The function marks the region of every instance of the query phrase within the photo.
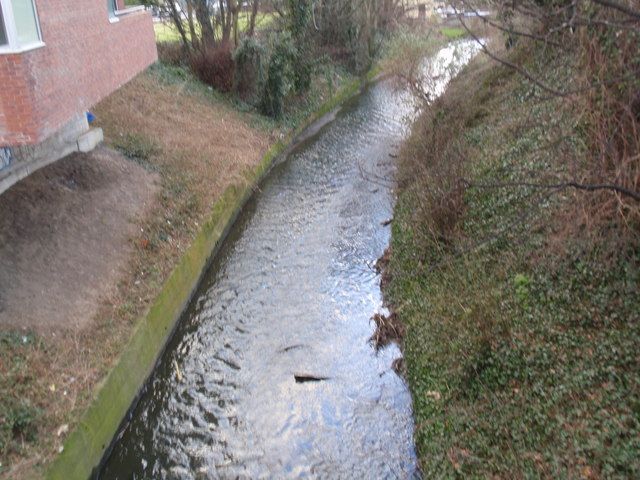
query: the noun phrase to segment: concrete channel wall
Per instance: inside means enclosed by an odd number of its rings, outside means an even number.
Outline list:
[[[114,367],[97,387],[93,400],[75,428],[66,441],[62,452],[54,461],[46,473],[46,478],[53,480],[83,480],[89,478],[97,467],[128,412],[140,394],[207,268],[217,252],[238,215],[256,188],[269,171],[277,157],[285,152],[290,144],[295,142],[309,126],[337,108],[345,101],[359,93],[361,82],[357,80],[346,85],[335,95],[308,118],[306,122],[287,138],[272,146],[252,173],[246,184],[230,186],[213,206],[209,219],[205,223],[189,248],[182,257],[145,315],[138,321],[129,341]]]

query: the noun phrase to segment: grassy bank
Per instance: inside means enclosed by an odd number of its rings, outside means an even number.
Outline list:
[[[569,167],[589,153],[580,106],[547,95],[515,73],[484,58],[475,59],[451,85],[446,94],[420,117],[401,153],[399,171],[400,192],[394,219],[386,295],[406,329],[404,344],[406,373],[414,401],[416,446],[425,478],[457,477],[486,478],[637,478],[640,474],[640,292],[640,255],[637,225],[586,213],[582,207],[593,193],[567,189],[527,188],[525,182],[546,183],[548,171],[559,177],[575,174]],[[571,58],[544,56],[529,45],[521,45],[509,54],[537,76],[561,86],[570,72]],[[601,198],[609,202],[614,196],[609,192]]]
[[[289,102],[285,116],[279,121],[267,119],[227,96],[219,94],[193,77],[186,69],[157,64],[96,106],[97,125],[104,129],[106,144],[153,173],[160,184],[157,198],[144,219],[136,220],[137,233],[130,238],[132,252],[126,271],[121,272],[118,285],[104,297],[98,312],[85,330],[53,332],[13,331],[0,334],[0,478],[39,478],[61,449],[69,433],[74,431],[101,381],[113,366],[141,318],[154,302],[170,275],[211,215],[211,210],[229,186],[246,186],[269,147],[279,143],[323,106],[336,106],[341,88],[354,83],[352,78],[336,69],[332,70],[330,82],[322,73],[315,77],[309,94]]]

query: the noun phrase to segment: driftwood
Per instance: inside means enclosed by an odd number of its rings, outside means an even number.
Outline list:
[[[296,383],[316,382],[328,380],[331,378],[329,377],[319,376],[311,374],[303,373],[294,373],[294,376]]]

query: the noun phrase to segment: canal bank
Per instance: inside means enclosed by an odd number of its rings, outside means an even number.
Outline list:
[[[387,254],[385,299],[390,302],[405,330],[403,345],[407,380],[411,388],[416,425],[415,438],[420,467],[425,478],[635,478],[640,474],[638,409],[640,386],[640,289],[640,259],[638,253],[638,223],[628,223],[621,199],[614,193],[548,188],[555,183],[603,174],[601,161],[591,156],[581,97],[550,96],[517,72],[480,55],[450,85],[446,93],[418,118],[398,157],[398,200],[394,213],[391,247]],[[573,61],[576,55],[561,36],[562,52],[553,54],[520,37],[517,47],[505,52],[500,40],[489,45],[492,52],[553,88],[566,89],[585,74]],[[572,34],[568,44],[581,36]],[[605,56],[598,69],[606,68]]]
[[[272,166],[275,159],[309,126],[331,112],[347,99],[357,94],[360,88],[360,81],[352,81],[343,87],[290,135],[280,140],[267,151],[259,165],[246,175],[241,184],[228,187],[214,205],[208,218],[156,297],[148,311],[136,324],[131,338],[115,365],[98,388],[94,398],[77,426],[65,441],[61,452],[46,473],[46,477],[54,479],[88,478],[98,463],[143,386],[201,278],[203,272],[222,243],[232,224],[246,202]]]

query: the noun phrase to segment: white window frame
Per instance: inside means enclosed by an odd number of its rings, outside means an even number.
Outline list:
[[[14,16],[13,8],[11,0],[0,0],[0,7],[2,10],[2,16],[4,20],[4,27],[8,43],[0,46],[0,54],[10,54],[21,53],[46,46],[42,40],[42,36],[40,26],[39,17],[35,0],[31,0],[33,5],[37,31],[39,40],[25,44],[20,44]]]
[[[115,5],[114,15],[112,16],[109,11],[109,22],[114,23],[119,22],[120,18],[119,17],[127,15],[133,13],[146,10],[144,5],[140,5],[129,7],[123,9],[117,10],[117,3],[113,0],[109,1],[114,1]]]
[[[119,21],[117,17],[117,1],[115,0],[107,0],[107,8],[108,18],[110,23],[115,23]],[[113,7],[113,11],[108,7],[110,3]]]

